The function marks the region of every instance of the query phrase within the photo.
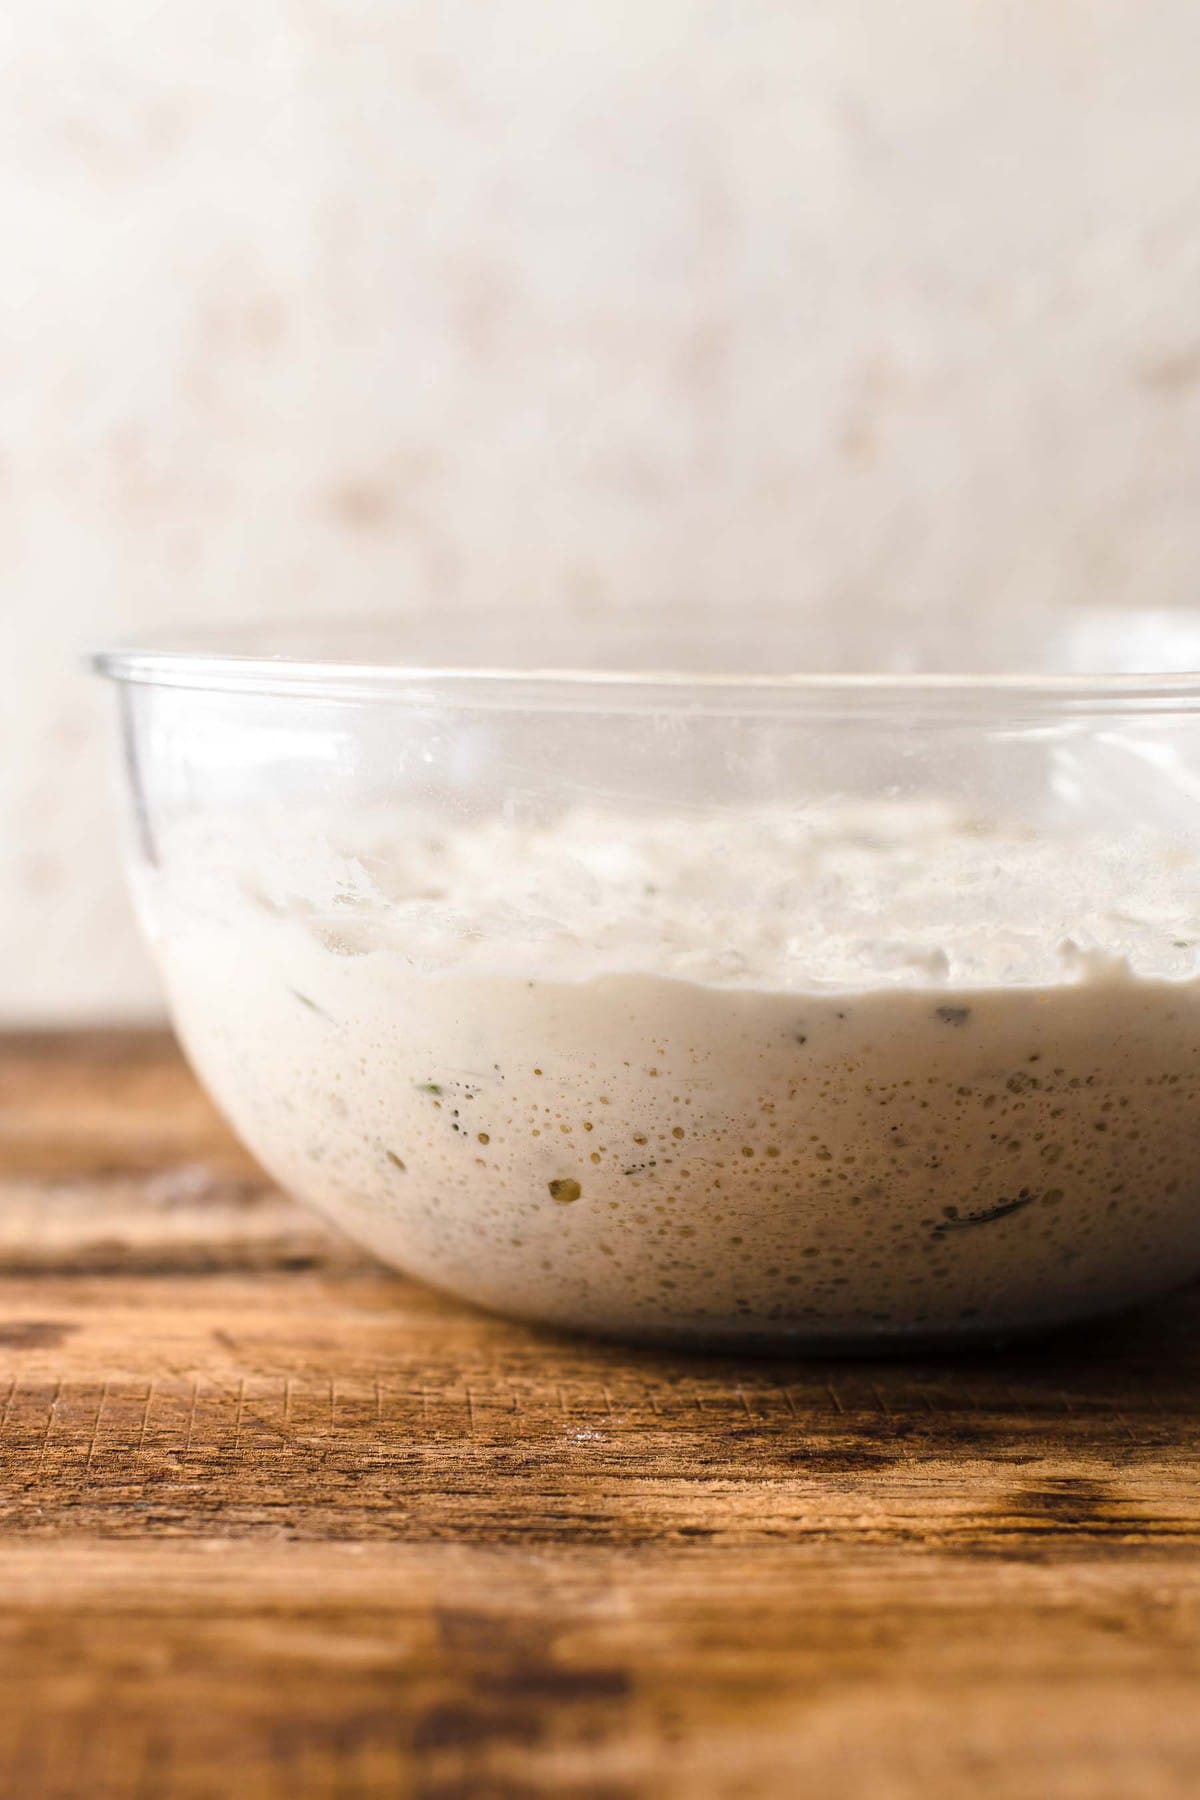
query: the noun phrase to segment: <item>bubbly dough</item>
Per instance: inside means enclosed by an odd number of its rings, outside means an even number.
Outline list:
[[[580,814],[544,828],[500,820],[453,829],[419,816],[360,819],[317,852],[302,830],[218,826],[169,840],[150,901],[176,1015],[195,1064],[236,1127],[273,1174],[391,1262],[482,1304],[530,1318],[642,1338],[840,1345],[1006,1332],[1111,1309],[1184,1279],[1200,1265],[1200,996],[1196,873],[1169,845],[1055,840],[981,827],[935,805],[644,819]]]

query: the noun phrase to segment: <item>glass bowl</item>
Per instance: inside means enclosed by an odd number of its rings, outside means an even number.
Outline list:
[[[1119,1309],[1186,1280],[1200,1268],[1200,677],[1169,665],[1197,659],[1194,625],[1147,619],[1073,622],[1053,644],[1005,641],[1012,668],[969,625],[922,648],[904,627],[867,673],[854,673],[855,632],[711,633],[661,617],[651,631],[574,626],[562,644],[535,623],[245,634],[111,651],[97,661],[118,683],[133,886],[186,1054],[230,1122],[271,1175],[390,1263],[475,1303],[513,1316],[637,1340],[768,1349],[862,1350],[1005,1336]]]

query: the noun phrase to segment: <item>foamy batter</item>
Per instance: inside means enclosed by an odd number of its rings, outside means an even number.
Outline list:
[[[933,805],[707,815],[668,821],[579,814],[544,829],[503,820],[451,829],[417,816],[359,820],[332,846],[295,821],[177,833],[146,896],[177,1017],[193,1061],[233,1123],[273,1175],[391,1262],[480,1303],[531,1318],[646,1338],[838,1344],[1009,1331],[1110,1309],[1187,1278],[1200,1264],[1200,878],[1168,845],[1048,839],[982,828]]]

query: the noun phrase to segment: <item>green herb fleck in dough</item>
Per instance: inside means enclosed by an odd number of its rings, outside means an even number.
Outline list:
[[[389,1147],[385,1152],[387,1158],[399,1171],[406,1172],[406,1165],[402,1159],[392,1150]]]
[[[984,1225],[1010,1216],[1024,1209],[1036,1199],[1037,1195],[1027,1189],[1023,1189],[1018,1196],[1001,1200],[994,1205],[975,1213],[960,1214],[956,1206],[945,1207],[942,1221],[935,1227],[933,1235],[938,1238],[951,1230]]]
[[[289,990],[296,999],[309,1010],[324,1018],[330,1017],[317,1003],[308,996],[293,988]]]
[[[936,1009],[936,1015],[939,1020],[949,1025],[956,1026],[963,1026],[970,1016],[970,1008],[963,1006],[941,1006]]]
[[[431,1081],[417,1084],[418,1091],[426,1093],[436,1097],[441,1097],[443,1090],[442,1086],[437,1083]]]
[[[580,1199],[582,1191],[581,1184],[573,1178],[560,1178],[549,1181],[548,1185],[551,1196],[555,1201],[561,1204],[570,1204]]]

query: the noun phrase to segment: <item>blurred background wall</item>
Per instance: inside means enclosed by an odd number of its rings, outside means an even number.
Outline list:
[[[88,644],[168,622],[385,609],[399,599],[588,606],[659,597],[710,608],[828,607],[929,612],[1102,600],[1175,606],[1193,599],[1200,553],[1200,14],[1193,0],[713,0],[608,1],[158,0],[6,0],[0,22],[0,1023],[146,1016],[157,1004],[119,885],[102,750],[103,701],[76,668]]]

